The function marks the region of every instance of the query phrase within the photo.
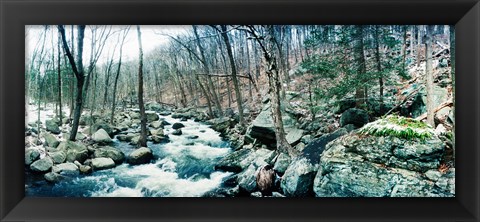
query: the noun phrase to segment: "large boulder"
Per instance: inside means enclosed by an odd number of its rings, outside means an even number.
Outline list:
[[[40,158],[40,152],[39,150],[34,148],[30,148],[30,149],[25,150],[25,165],[29,165]]]
[[[113,137],[115,135],[115,131],[113,127],[109,124],[102,121],[99,121],[92,126],[89,131],[89,134],[91,134],[98,131],[100,129],[102,129],[106,131],[110,137]]]
[[[47,157],[37,160],[30,165],[30,169],[35,172],[46,173],[44,172],[49,172],[53,165],[53,162],[51,158]]]
[[[45,122],[46,126],[46,130],[54,134],[60,134],[61,131],[60,130],[59,126],[55,120],[46,120]]]
[[[291,158],[289,155],[282,153],[278,156],[273,169],[278,173],[282,175],[283,174],[284,174],[291,162]]]
[[[107,144],[112,142],[112,140],[107,132],[103,129],[100,129],[92,135],[92,139],[96,142],[102,144]]]
[[[260,141],[264,144],[270,145],[274,145],[276,142],[275,132],[272,115],[270,105],[268,102],[265,106],[260,113],[255,119],[247,130],[247,136]],[[282,118],[284,125],[285,131],[288,132],[292,128],[293,128],[295,124],[295,120],[287,113],[283,112]]]
[[[96,149],[94,152],[93,156],[96,158],[104,157],[109,158],[110,158],[117,164],[122,164],[125,159],[125,154],[118,149],[113,147],[107,146],[105,147],[101,147]]]
[[[294,159],[285,172],[282,178],[280,186],[283,192],[286,196],[298,197],[307,196],[311,196],[313,189],[313,181],[317,172],[318,164],[312,164],[307,158],[303,157],[298,158]]]
[[[93,158],[91,161],[91,165],[94,171],[95,170],[100,170],[109,169],[115,167],[115,162],[110,158],[101,157],[99,158]]]
[[[311,196],[313,189],[313,183],[317,170],[321,153],[325,150],[326,145],[343,135],[347,134],[347,130],[342,128],[332,133],[324,135],[319,138],[312,141],[301,151],[301,155],[292,160],[290,164],[286,169],[281,182],[281,188],[286,196]]]
[[[374,197],[441,197],[454,196],[454,192],[448,186],[440,187],[435,184],[439,179],[432,173],[425,173],[438,168],[444,149],[443,143],[435,136],[425,140],[405,139],[389,136],[369,136],[353,134],[349,134],[329,144],[321,156],[319,169],[314,181],[314,193],[320,197],[355,197],[359,196]],[[452,177],[447,175],[445,180],[447,184],[452,184]]]
[[[86,146],[80,143],[75,142],[71,141],[65,141],[60,143],[60,145],[56,148],[60,151],[63,151],[66,155],[66,161],[69,162],[73,162],[76,160],[80,162],[84,162],[88,157],[88,150]]]
[[[364,125],[369,122],[369,118],[368,113],[364,110],[355,108],[351,108],[342,113],[340,120],[340,124],[342,127],[351,124],[355,125],[357,127],[361,127]]]
[[[148,163],[152,160],[153,156],[152,150],[146,147],[141,147],[130,153],[127,159],[127,162],[132,165],[136,165],[141,164]]]
[[[44,133],[43,136],[45,140],[46,145],[50,147],[56,148],[59,144],[60,143],[57,139],[56,137],[49,133]]]
[[[73,163],[60,163],[62,164],[55,165],[52,167],[52,171],[53,173],[64,174],[78,174],[79,172],[78,166]]]
[[[245,171],[241,172],[238,176],[238,183],[240,190],[246,192],[251,193],[255,191],[257,187],[256,180],[256,172],[258,167],[255,167],[252,163]]]

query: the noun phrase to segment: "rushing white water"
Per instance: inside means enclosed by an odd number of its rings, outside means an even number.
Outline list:
[[[36,182],[32,182],[27,190],[27,196],[68,196],[101,197],[198,197],[220,186],[223,180],[232,173],[214,171],[214,163],[231,151],[229,144],[221,138],[219,133],[204,124],[188,120],[181,123],[186,126],[182,128],[183,134],[178,136],[172,135],[172,125],[165,126],[164,133],[170,137],[169,143],[156,144],[148,143],[156,158],[152,163],[134,166],[124,163],[112,169],[97,171],[88,176],[76,175],[52,185],[40,180]],[[127,155],[135,149],[132,145],[114,139],[113,146],[119,148]],[[159,116],[171,124],[181,121],[168,116]]]

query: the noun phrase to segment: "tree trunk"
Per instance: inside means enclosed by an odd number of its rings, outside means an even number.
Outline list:
[[[379,33],[378,26],[375,26],[375,41],[374,39],[375,47],[375,55],[377,72],[379,73],[379,77],[380,95],[380,108],[381,112],[383,112],[384,106],[383,100],[384,90],[383,76],[381,64],[380,50],[379,37],[380,39]]]
[[[281,110],[280,91],[281,84],[280,77],[276,62],[277,58],[275,54],[275,33],[273,25],[268,25],[267,28],[268,37],[267,37],[269,48],[268,46],[269,52],[264,53],[266,61],[267,66],[266,71],[269,81],[270,92],[271,102],[271,108],[273,120],[275,128],[276,140],[277,148],[279,152],[286,153],[292,156],[295,155],[295,152],[286,139],[286,134],[284,128]]]
[[[426,82],[427,104],[427,123],[433,127],[435,127],[434,118],[434,114],[433,93],[433,74],[431,57],[432,45],[433,30],[434,26],[432,25],[428,25],[427,28],[426,38],[425,45],[426,51],[425,49],[426,67]]]
[[[118,81],[121,69],[122,61],[123,46],[124,42],[129,30],[129,28],[127,28],[123,33],[123,37],[121,42],[119,55],[119,59],[116,72],[114,83],[112,98],[112,106],[111,111],[110,124],[113,124],[114,118],[114,114],[116,106],[116,97]],[[125,108],[125,102],[124,104],[124,110]]]
[[[199,36],[197,30],[196,26],[192,26],[195,34],[196,42],[200,52],[202,63],[205,74],[207,74],[207,78],[208,86],[209,87],[213,97],[216,108],[219,113],[217,113],[221,116],[223,116],[223,112],[221,106],[220,101],[215,91],[215,88],[212,80],[210,75],[210,71],[206,60],[204,50],[202,45],[201,45]]]
[[[145,109],[143,99],[143,53],[141,37],[141,32],[140,27],[138,24],[137,26],[138,41],[139,47],[139,59],[138,80],[138,100],[140,112],[141,124],[141,129],[139,142],[139,146],[142,147],[147,147],[147,143],[146,138],[147,140],[146,120]]]
[[[419,25],[418,27],[418,31],[417,35],[418,33],[417,42],[417,67],[421,66],[420,65],[421,59],[421,53],[422,39],[422,35],[423,25]]]
[[[232,76],[232,80],[233,80],[238,109],[239,115],[239,120],[241,127],[245,126],[245,124],[243,116],[243,103],[239,85],[237,77],[237,73],[235,61],[234,60],[232,51],[230,43],[227,32],[226,25],[221,25],[221,29],[222,33],[221,34],[225,43],[231,67]]]
[[[356,89],[356,106],[360,108],[365,105],[366,97],[365,93],[366,95],[365,85],[364,87],[365,81],[361,79],[363,79],[363,75],[365,75],[366,71],[366,67],[364,53],[364,49],[363,37],[364,33],[362,25],[359,25],[355,26],[355,41],[356,41],[354,50],[355,56],[355,61],[357,69],[357,73],[356,74],[357,78],[360,82]]]
[[[453,122],[452,135],[453,153],[453,157],[455,160],[455,152],[456,148],[455,143],[455,124],[456,126],[455,119],[455,26],[451,25],[453,26],[450,26],[450,55],[451,69],[452,89],[452,97],[453,103],[452,110],[454,119],[452,120]]]
[[[57,46],[57,53],[58,61],[57,65],[58,83],[58,99],[59,113],[59,117],[60,123],[63,123],[62,118],[63,118],[62,109],[62,89],[61,70],[61,65],[60,40],[60,35],[58,35],[58,41],[59,39]]]
[[[77,33],[77,57],[75,62],[75,60],[70,52],[65,36],[65,31],[63,26],[59,25],[58,28],[61,34],[64,48],[73,71],[76,77],[77,81],[77,89],[76,104],[74,112],[74,116],[72,128],[69,140],[71,141],[75,141],[78,128],[79,121],[82,110],[83,98],[83,93],[82,93],[84,82],[83,54],[83,41],[84,37],[85,25],[79,25]]]

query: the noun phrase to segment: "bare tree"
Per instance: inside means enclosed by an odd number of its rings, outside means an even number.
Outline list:
[[[128,26],[123,32],[121,36],[121,41],[119,55],[119,60],[117,66],[116,75],[115,75],[113,91],[112,96],[112,104],[110,120],[110,124],[113,124],[115,108],[116,108],[117,87],[121,69],[122,62],[122,58],[123,46],[125,40],[130,28],[130,26]]]
[[[227,31],[226,25],[220,25],[220,30],[218,30],[221,34],[225,44],[227,51],[231,68],[231,72],[232,78],[234,85],[235,92],[237,103],[238,110],[239,114],[239,121],[241,126],[245,126],[243,110],[243,104],[241,92],[238,81],[237,76],[237,71],[235,62],[233,57],[232,48],[229,39]]]
[[[146,120],[145,109],[143,99],[143,53],[141,37],[141,32],[140,27],[138,24],[137,27],[138,40],[139,48],[139,59],[138,80],[138,100],[140,112],[141,124],[141,129],[139,142],[139,146],[142,147],[146,147],[147,145],[146,139],[147,135],[146,126]]]
[[[85,25],[81,25],[77,26],[78,31],[77,32],[77,57],[78,58],[74,59],[66,40],[65,34],[65,30],[63,25],[59,25],[58,29],[61,35],[64,49],[66,53],[71,66],[73,72],[77,80],[77,91],[75,111],[74,115],[73,124],[69,140],[71,141],[75,141],[76,135],[78,130],[78,126],[82,108],[83,98],[83,92],[84,78],[83,55],[83,41],[84,37]]]
[[[435,127],[434,118],[434,107],[435,109],[433,102],[433,74],[431,56],[432,58],[432,42],[433,44],[432,38],[434,26],[432,25],[427,25],[427,30],[425,42],[425,46],[426,50],[425,49],[426,67],[426,82],[427,104],[427,123],[433,127]]]

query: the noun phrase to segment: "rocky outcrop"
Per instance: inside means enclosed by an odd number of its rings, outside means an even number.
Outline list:
[[[103,147],[101,147],[96,149],[94,152],[93,156],[96,158],[100,158],[102,157],[106,158],[110,158],[117,164],[122,164],[125,159],[125,154],[118,149],[113,147],[107,146]]]
[[[153,157],[152,150],[146,147],[141,147],[130,153],[127,159],[127,162],[132,165],[136,165],[140,164],[149,163],[152,159]]]
[[[443,143],[435,136],[424,141],[418,140],[407,140],[394,137],[360,136],[356,134],[349,134],[329,144],[321,156],[319,169],[314,181],[314,193],[320,197],[355,197],[359,196],[378,197],[437,197],[454,196],[454,178],[453,173],[440,174],[434,172],[439,166],[444,147]]]
[[[333,133],[331,133],[314,140],[303,149],[301,155],[292,160],[282,177],[280,186],[283,192],[287,196],[299,197],[306,196],[311,196],[313,193],[313,182],[318,169],[319,159],[320,154],[324,151],[326,145],[341,136],[347,133],[346,129],[341,128]]]
[[[220,132],[223,136],[227,131],[228,129],[233,127],[235,123],[233,120],[227,117],[221,117],[223,118],[219,118],[213,119],[208,121],[209,124],[211,124],[211,128],[218,132]]]

